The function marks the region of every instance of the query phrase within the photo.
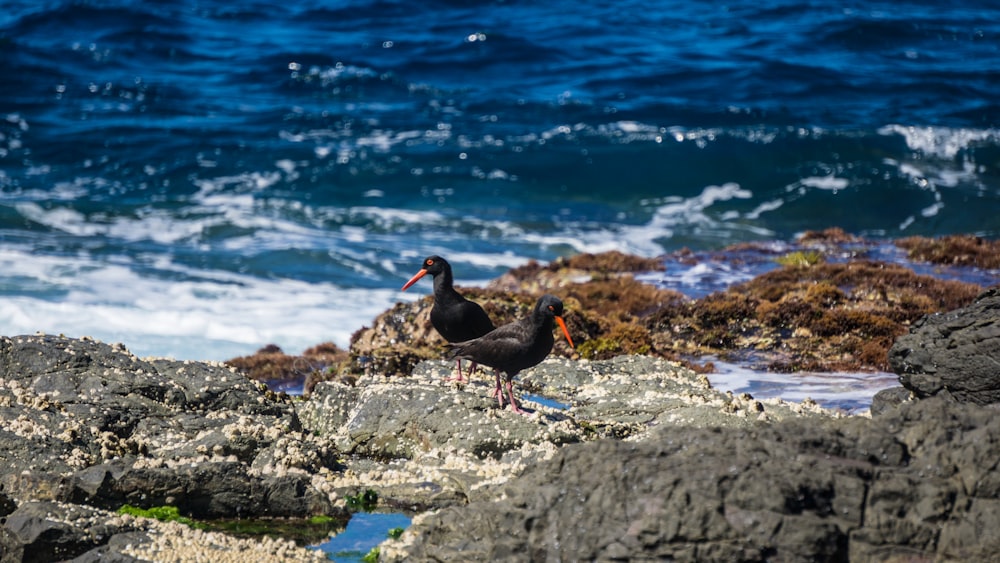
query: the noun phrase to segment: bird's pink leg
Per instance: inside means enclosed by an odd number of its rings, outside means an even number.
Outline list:
[[[469,368],[466,372],[468,376],[467,380],[462,378],[461,359],[458,359],[457,362],[458,363],[456,371],[458,375],[455,377],[449,378],[445,381],[453,381],[458,382],[471,381],[471,376],[478,366],[476,362],[472,361]]]
[[[524,415],[530,414],[527,412],[520,408],[514,398],[512,388],[513,390],[513,382],[508,380],[507,385],[507,391],[510,403],[509,403],[511,410],[515,412]]]
[[[496,386],[493,392],[492,396],[497,398],[500,408],[502,409],[504,405],[503,400],[503,396],[501,380],[500,376],[499,371],[495,370]]]
[[[448,378],[444,381],[465,382],[462,376],[461,363],[461,358],[456,359],[456,370],[457,376]]]

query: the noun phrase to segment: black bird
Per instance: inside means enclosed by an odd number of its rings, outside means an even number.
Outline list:
[[[402,287],[403,292],[427,274],[433,275],[434,303],[430,315],[431,323],[440,335],[450,343],[463,342],[483,336],[494,329],[494,324],[484,310],[477,304],[466,299],[454,289],[452,269],[449,263],[442,257],[435,255],[424,259],[422,268],[408,281]],[[461,359],[457,359],[457,375],[453,380],[462,382]],[[476,365],[474,361],[469,370],[470,376]]]
[[[494,368],[496,375],[496,388],[494,392],[502,409],[503,405],[503,394],[500,378],[500,371],[505,374],[507,393],[511,409],[520,413],[524,413],[515,400],[512,391],[513,379],[520,371],[538,364],[550,353],[554,343],[553,330],[553,321],[558,323],[572,348],[573,343],[562,317],[563,304],[559,298],[548,294],[541,297],[528,317],[506,324],[481,337],[452,345],[449,356],[453,358],[465,359]]]

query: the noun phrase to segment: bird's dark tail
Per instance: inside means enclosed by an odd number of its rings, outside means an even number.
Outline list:
[[[444,344],[446,359],[467,359],[472,360],[472,358],[465,356],[468,343],[473,342],[473,339],[468,341],[449,343]]]

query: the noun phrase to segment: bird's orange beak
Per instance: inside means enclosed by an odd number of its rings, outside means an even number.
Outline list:
[[[404,291],[407,289],[429,272],[425,269],[421,269],[420,271],[416,273],[413,277],[402,286],[402,290]]]
[[[575,349],[575,347],[568,331],[566,324],[561,316],[555,316],[554,318],[562,330],[565,336],[571,347]]]

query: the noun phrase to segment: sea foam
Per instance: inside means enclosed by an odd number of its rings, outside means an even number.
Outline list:
[[[328,283],[313,283],[284,279],[267,279],[223,271],[193,271],[161,259],[157,274],[147,274],[130,264],[111,264],[85,256],[67,257],[32,257],[28,252],[5,249],[0,253],[1,283],[20,280],[24,288],[19,295],[7,295],[0,302],[0,318],[4,319],[3,333],[8,335],[41,332],[60,333],[75,337],[89,336],[108,342],[124,342],[136,355],[172,357],[179,359],[220,360],[250,353],[273,342],[291,354],[328,340],[346,349],[352,333],[396,302],[420,297],[386,289],[347,289]],[[164,270],[172,270],[172,278],[164,275]]]

